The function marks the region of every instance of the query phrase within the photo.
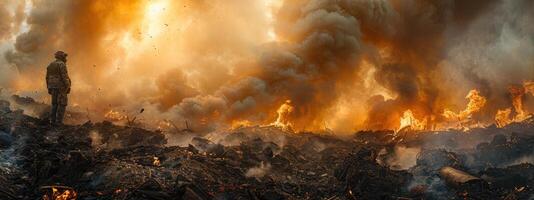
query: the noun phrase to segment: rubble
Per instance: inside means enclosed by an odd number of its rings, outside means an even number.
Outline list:
[[[405,185],[412,179],[412,175],[405,171],[398,171],[392,170],[387,167],[379,165],[376,161],[377,157],[377,150],[364,147],[350,154],[344,162],[335,172],[337,179],[345,183],[346,192],[345,196],[349,199],[386,199],[395,196],[406,195],[407,193]]]
[[[0,149],[5,148],[6,148],[10,147],[13,142],[13,137],[9,134],[2,131],[0,131]]]
[[[42,199],[44,195],[52,195],[50,187],[71,189],[78,199],[96,200],[103,199],[260,199],[526,199],[533,198],[534,170],[532,159],[534,143],[533,122],[528,121],[524,124],[514,123],[502,128],[490,127],[472,130],[468,133],[460,131],[423,132],[361,131],[350,137],[342,137],[309,133],[291,133],[272,126],[266,127],[252,126],[207,135],[195,133],[191,130],[184,133],[192,136],[187,145],[178,146],[168,142],[166,135],[183,133],[169,133],[147,130],[133,126],[121,126],[108,122],[88,123],[50,128],[46,120],[28,116],[20,110],[11,110],[9,103],[0,100],[0,182],[0,199]],[[412,167],[402,170],[388,162],[392,156],[397,156],[395,150],[397,146],[420,149]]]

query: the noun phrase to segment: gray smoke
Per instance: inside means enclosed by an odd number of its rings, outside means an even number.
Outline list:
[[[140,58],[131,59],[127,78],[110,82],[120,76],[121,68],[119,60],[125,60],[127,50],[120,48],[122,33],[134,33],[134,41],[146,36],[139,30],[144,18],[146,8],[152,2],[108,1],[36,1],[26,20],[28,30],[17,35],[12,49],[3,54],[7,61],[24,75],[31,74],[43,75],[42,67],[48,62],[54,50],[63,49],[72,53],[77,91],[73,98],[80,105],[94,109],[100,114],[114,107],[137,110],[140,106],[154,108],[152,117],[180,122],[188,119],[195,130],[213,130],[238,120],[246,120],[259,124],[267,124],[276,119],[276,109],[288,99],[296,109],[288,116],[296,130],[317,130],[325,127],[325,121],[331,121],[335,110],[348,110],[345,118],[336,122],[345,124],[344,131],[366,128],[376,129],[397,128],[399,117],[405,109],[411,109],[417,117],[432,116],[431,124],[439,122],[444,109],[461,110],[466,104],[464,97],[470,89],[477,89],[488,98],[488,106],[475,118],[484,121],[491,121],[497,109],[510,106],[506,90],[508,85],[534,79],[534,61],[527,59],[534,55],[532,2],[528,0],[507,1],[497,0],[375,0],[288,0],[272,15],[277,40],[258,46],[256,36],[266,32],[259,26],[266,21],[257,12],[260,3],[248,1],[238,1],[230,3],[209,2],[169,1],[168,13],[185,18],[179,23],[193,26],[183,34],[189,39],[182,41],[188,48],[187,56],[174,55],[174,46],[154,46]],[[233,12],[247,6],[252,8],[239,17]],[[0,17],[10,16],[11,21],[17,21],[15,15],[6,15],[0,8]],[[150,71],[154,67],[164,66],[163,70]],[[123,99],[134,99],[136,103],[128,103]],[[163,40],[156,44],[163,45],[170,42]],[[188,59],[184,62],[178,62],[178,57]],[[182,17],[182,12],[195,18]],[[8,27],[0,23],[0,31]],[[216,21],[221,16],[227,21]],[[109,68],[118,69],[109,74]]]

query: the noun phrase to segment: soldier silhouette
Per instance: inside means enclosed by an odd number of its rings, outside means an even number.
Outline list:
[[[51,96],[51,103],[52,105],[49,118],[52,125],[62,125],[64,116],[68,102],[68,97],[66,95],[70,93],[71,85],[71,81],[68,75],[67,68],[66,64],[68,55],[62,51],[57,51],[54,55],[56,60],[50,63],[47,68],[46,80],[48,92]]]

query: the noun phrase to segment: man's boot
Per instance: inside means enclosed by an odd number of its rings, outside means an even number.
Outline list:
[[[57,117],[55,121],[55,125],[58,126],[63,125],[63,120],[66,109],[66,106],[62,105],[59,105],[57,109]]]
[[[56,123],[57,118],[57,114],[58,106],[53,104],[50,112],[49,118],[49,122],[52,126],[53,125]]]

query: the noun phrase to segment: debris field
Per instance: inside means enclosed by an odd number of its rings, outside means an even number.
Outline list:
[[[408,129],[397,131],[361,131],[348,136],[338,136],[326,133],[294,133],[272,126],[259,126],[245,127],[208,134],[200,134],[190,130],[177,130],[173,132],[153,131],[131,126],[118,126],[110,122],[86,123],[79,125],[49,126],[46,120],[26,115],[23,110],[11,109],[10,102],[0,101],[0,199],[80,199],[84,200],[133,199],[170,200],[189,199],[263,199],[267,200],[284,199],[520,199],[534,199],[534,118],[500,128],[493,126],[462,131],[457,130],[441,131],[412,131]],[[179,145],[170,141],[168,135],[180,136],[183,143]]]

